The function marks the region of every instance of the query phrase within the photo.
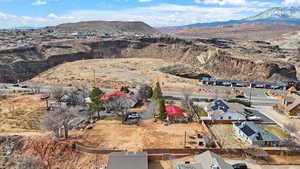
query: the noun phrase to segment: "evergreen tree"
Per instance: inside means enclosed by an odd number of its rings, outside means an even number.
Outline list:
[[[159,100],[159,117],[161,120],[165,120],[167,117],[165,104],[165,100],[162,96]]]
[[[99,120],[100,119],[100,115],[99,113],[102,109],[103,111],[103,105],[101,100],[100,99],[105,93],[101,90],[98,88],[93,88],[93,89],[90,94],[89,96],[91,100],[91,103],[89,103],[89,110],[92,112],[97,112],[98,116]]]
[[[159,82],[157,82],[155,87],[153,91],[152,99],[157,100],[161,98],[162,97],[162,93]]]
[[[156,101],[157,104],[158,102],[156,110],[158,111],[155,111],[159,113],[159,119],[164,120],[168,117],[167,116],[165,108],[166,108],[165,105],[165,97],[164,99],[163,95],[159,82],[157,82],[155,87],[153,91],[152,100]]]

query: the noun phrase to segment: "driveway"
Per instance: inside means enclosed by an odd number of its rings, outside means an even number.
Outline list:
[[[284,127],[284,125],[291,124],[291,123],[295,124],[295,128],[296,127],[298,132],[297,133],[293,133],[299,138],[300,138],[300,120],[298,119],[291,119],[287,116],[283,114],[281,114],[273,110],[273,108],[268,106],[256,106],[255,108],[266,115],[268,117],[276,122],[279,126]]]
[[[257,116],[261,118],[261,121],[265,122],[269,122],[274,123],[274,121],[263,113],[264,112],[260,112],[259,110],[249,108],[246,110],[249,110],[252,114],[253,116]]]

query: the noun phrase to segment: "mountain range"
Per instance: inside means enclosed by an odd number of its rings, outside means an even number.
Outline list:
[[[283,25],[300,25],[300,7],[274,7],[262,12],[255,16],[246,18],[239,20],[233,20],[216,22],[204,23],[199,23],[187,25],[183,26],[185,27],[213,27],[221,25],[227,26],[236,24],[249,23],[255,22],[262,23],[278,24]]]

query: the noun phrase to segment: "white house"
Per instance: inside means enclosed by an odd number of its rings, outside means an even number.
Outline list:
[[[255,145],[263,146],[267,147],[278,146],[280,145],[281,141],[278,137],[271,133],[265,130],[258,125],[253,122],[246,121],[244,122],[239,122],[233,123],[233,126],[235,134],[239,139],[250,144]]]
[[[230,103],[226,102],[223,100],[216,100],[205,107],[205,111],[206,111],[211,120],[246,120],[246,115],[244,114],[245,110],[245,108],[243,105],[236,103]]]

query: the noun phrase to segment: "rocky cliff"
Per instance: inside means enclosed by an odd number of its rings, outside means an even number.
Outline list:
[[[86,41],[82,42],[74,41],[55,43],[28,48],[22,48],[0,51],[0,82],[15,82],[18,80],[24,81],[30,79],[40,73],[59,64],[85,59],[118,58],[161,58],[169,61],[169,62],[189,64],[201,72],[209,74],[216,77],[231,79],[258,80],[271,80],[296,79],[296,71],[294,66],[288,63],[270,58],[270,53],[274,56],[274,51],[270,52],[271,48],[262,45],[262,43],[251,43],[249,49],[239,42],[230,41],[206,40],[196,40],[190,41],[176,38],[164,37],[142,37],[144,38],[132,39],[98,41]],[[282,55],[281,51],[276,51],[278,55]],[[244,54],[246,50],[248,54]]]

